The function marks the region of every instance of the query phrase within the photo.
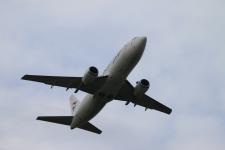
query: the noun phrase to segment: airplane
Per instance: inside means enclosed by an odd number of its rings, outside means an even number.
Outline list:
[[[83,100],[79,101],[74,95],[71,95],[70,98],[71,116],[40,116],[36,118],[39,120],[71,126],[70,127],[71,129],[78,128],[95,133],[100,134],[103,132],[89,122],[92,118],[98,114],[107,103],[113,100],[125,101],[125,106],[132,102],[134,106],[138,105],[143,106],[145,110],[152,109],[168,114],[172,113],[172,109],[160,103],[154,99],[145,94],[150,86],[149,81],[145,79],[141,79],[140,81],[136,82],[136,86],[133,86],[127,79],[128,76],[139,61],[142,56],[146,46],[147,38],[143,36],[135,37],[130,41],[125,44],[104,71],[102,75],[98,76],[99,72],[97,68],[93,66],[89,67],[82,77],[53,76],[33,75],[25,75],[20,79],[44,83],[50,85],[51,87],[58,86],[66,88],[66,90],[71,89],[75,89],[76,94],[79,90],[87,93]]]

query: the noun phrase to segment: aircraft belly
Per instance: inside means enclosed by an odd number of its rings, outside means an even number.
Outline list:
[[[120,56],[120,57],[116,62],[112,64],[108,71],[108,77],[104,85],[94,94],[96,95],[88,94],[87,94],[83,101],[81,103],[80,107],[74,118],[75,121],[76,117],[78,118],[79,125],[86,122],[93,118],[95,115],[99,113],[101,109],[105,106],[106,103],[112,100],[116,96],[126,79],[128,75],[136,65],[140,58],[140,56],[136,56],[131,53],[125,53]]]
[[[80,104],[76,114],[75,113],[73,124],[80,124],[84,123],[88,121],[98,114],[105,105],[107,102],[111,101],[120,89],[124,81],[124,79],[119,76],[111,76],[106,82],[103,86],[95,95],[89,94],[88,93]],[[104,96],[99,95],[99,93],[104,93]]]
[[[121,54],[120,58],[113,64],[112,65],[109,71],[109,74],[115,77],[115,76],[120,77],[122,77],[124,81],[136,65],[138,62],[140,58],[140,56],[132,55],[132,53],[123,53],[125,54]]]
[[[84,123],[85,123],[91,119],[100,112],[100,110],[104,107],[106,103],[102,103],[105,101],[101,99],[98,99],[100,98],[93,96],[95,95],[87,94],[81,103],[77,112],[74,117],[73,122],[74,123],[72,123],[74,127],[81,125]]]

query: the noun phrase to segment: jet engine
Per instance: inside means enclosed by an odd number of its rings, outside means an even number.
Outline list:
[[[144,79],[143,79],[139,81],[138,80],[137,84],[134,89],[134,96],[138,96],[137,97],[142,95],[148,90],[150,85],[148,80]]]
[[[82,83],[86,85],[89,84],[95,80],[98,75],[98,69],[96,67],[92,66],[90,67],[89,67],[87,71],[85,73],[82,79]]]

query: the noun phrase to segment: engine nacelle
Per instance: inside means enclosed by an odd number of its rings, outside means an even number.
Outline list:
[[[96,67],[92,66],[90,67],[89,67],[87,71],[85,73],[82,79],[82,83],[86,85],[89,84],[95,80],[98,75],[98,69]]]
[[[137,84],[134,89],[134,96],[138,96],[137,97],[142,95],[148,90],[150,85],[148,80],[144,79],[143,79],[139,81],[138,80]]]

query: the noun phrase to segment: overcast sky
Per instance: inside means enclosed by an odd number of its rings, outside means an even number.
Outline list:
[[[141,149],[148,150],[203,150],[225,149],[225,128],[225,4],[225,0],[190,0],[186,1],[178,0],[122,0],[63,0],[0,0],[0,120],[0,150],[96,150],[122,150],[126,149],[133,150]],[[150,110],[145,112],[143,107],[129,105],[125,107],[124,102],[114,101],[108,104],[91,122],[101,129],[103,133],[99,135],[77,129],[71,131],[69,127],[60,125],[37,121],[34,119],[40,115],[70,115],[68,98],[73,93],[72,89],[66,92],[64,88],[56,87],[52,89],[47,85],[19,80],[25,74],[61,75],[70,76],[82,76],[89,66],[95,65],[101,73],[121,47],[135,36],[147,36],[148,40],[144,54],[141,60],[128,78],[133,84],[144,77],[150,81],[151,86],[147,94],[172,108],[173,112],[169,115]],[[76,96],[82,100],[85,93],[79,92]]]

